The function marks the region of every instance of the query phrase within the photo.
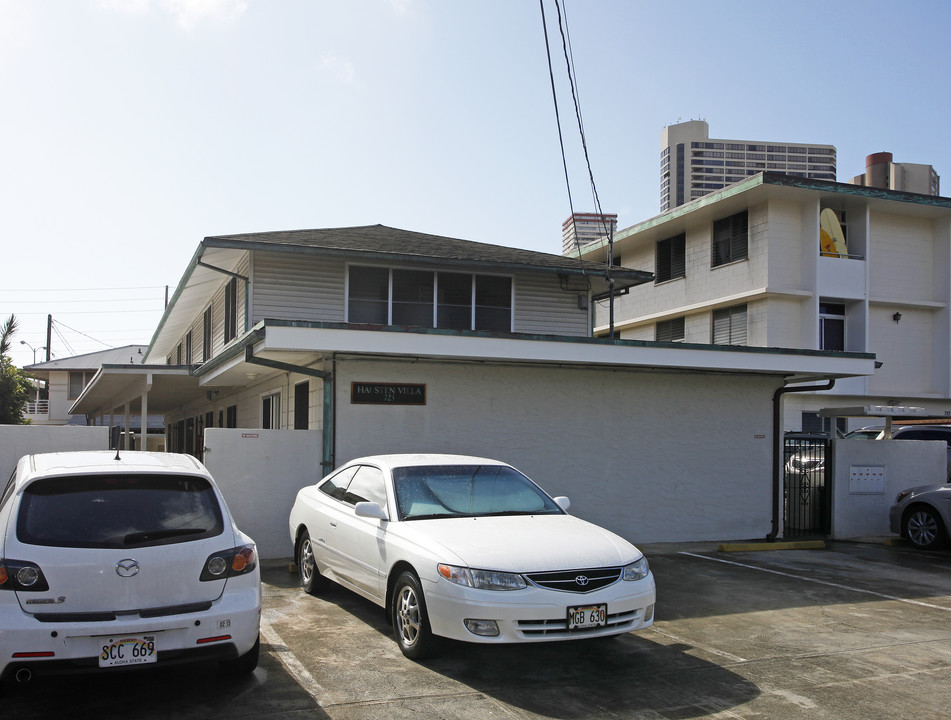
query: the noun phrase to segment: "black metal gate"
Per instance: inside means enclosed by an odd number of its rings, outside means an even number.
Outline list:
[[[831,440],[828,436],[792,432],[784,437],[784,537],[791,538],[826,536],[831,532],[831,501],[833,469]]]

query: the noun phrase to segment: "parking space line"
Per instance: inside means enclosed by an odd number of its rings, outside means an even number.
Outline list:
[[[951,608],[930,603],[903,598],[896,596],[840,584],[785,572],[727,560],[688,552],[682,550],[679,554],[736,566],[799,580],[827,586],[853,592],[875,596],[884,599],[950,612]]]
[[[270,646],[270,650],[302,688],[314,699],[318,706],[323,707],[328,694],[325,690],[313,677],[289,648],[274,628],[262,617],[260,625],[261,635]]]
[[[725,658],[733,662],[740,663],[749,662],[746,658],[740,657],[724,651],[716,649],[710,646],[698,643],[692,640],[687,640],[660,629],[655,623],[649,630],[676,642],[685,644],[705,652]]]

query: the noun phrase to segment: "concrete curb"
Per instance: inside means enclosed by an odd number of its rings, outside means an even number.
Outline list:
[[[822,540],[812,540],[808,541],[785,541],[769,542],[763,541],[744,543],[726,543],[719,545],[718,550],[722,552],[746,552],[757,551],[790,550],[825,549],[827,546],[827,542]]]

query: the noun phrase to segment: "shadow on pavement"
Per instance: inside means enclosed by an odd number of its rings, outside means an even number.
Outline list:
[[[286,673],[281,664],[262,651],[259,666],[250,677],[234,678],[222,675],[215,663],[200,663],[138,671],[125,671],[107,674],[39,677],[27,684],[4,686],[2,699],[4,720],[68,718],[72,720],[102,720],[138,718],[175,718],[179,720],[221,720],[246,717],[302,717],[318,719],[327,717],[307,694]],[[267,693],[262,692],[266,683]]]
[[[328,621],[311,641],[328,648],[333,646],[330,657],[338,657],[341,668],[359,667],[361,654],[374,665],[360,670],[346,670],[334,678],[345,686],[381,680],[374,673],[383,672],[392,696],[423,696],[446,691],[454,684],[462,685],[508,706],[544,717],[564,719],[627,716],[653,712],[666,718],[703,717],[747,703],[760,695],[759,687],[730,670],[696,656],[692,647],[671,642],[649,630],[610,638],[509,645],[484,645],[442,640],[442,652],[435,658],[417,664],[401,657],[380,608],[368,600],[336,586],[317,598],[304,599],[313,606],[313,613]],[[346,628],[344,636],[363,649],[349,657],[330,627]]]

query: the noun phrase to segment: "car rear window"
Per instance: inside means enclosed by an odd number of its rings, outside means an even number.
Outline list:
[[[57,477],[35,481],[26,488],[20,505],[17,523],[17,537],[22,542],[35,545],[95,548],[125,548],[186,542],[218,535],[223,532],[223,519],[217,498],[210,483],[202,477],[140,474],[106,474],[98,476]]]

